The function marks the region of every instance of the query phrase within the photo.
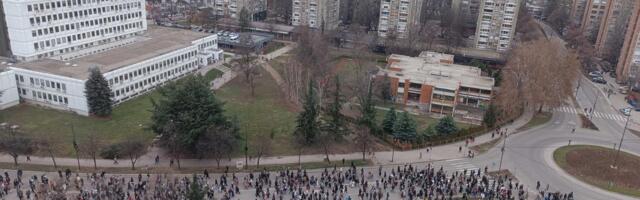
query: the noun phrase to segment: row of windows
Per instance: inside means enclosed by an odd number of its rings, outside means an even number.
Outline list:
[[[29,77],[29,81],[32,86],[39,86],[43,88],[45,87],[53,89],[66,91],[66,84],[58,82],[46,80],[47,79],[41,79],[37,78]],[[23,75],[17,75],[16,73],[15,77],[16,81],[21,83],[25,83],[25,79]]]
[[[114,37],[108,38],[94,42],[82,44],[61,49],[55,51],[51,51],[43,53],[37,55],[38,60],[39,59],[47,57],[52,57],[52,56],[76,51],[76,49],[80,50],[81,49],[88,48],[96,45],[100,45],[108,43],[115,41],[118,41],[136,35],[136,33],[128,33],[130,34],[116,36]],[[89,53],[82,55],[89,55],[95,53],[104,51],[108,49],[113,49],[111,48],[104,48],[94,51],[92,52],[94,53]],[[65,60],[77,58],[79,56],[72,56],[74,57],[66,58],[62,58],[62,60]]]
[[[50,39],[42,41],[36,42],[34,44],[34,48],[36,51],[41,50],[47,50],[47,48],[52,47],[63,44],[91,38],[100,36],[111,33],[116,32],[116,33],[126,31],[130,29],[135,29],[142,28],[143,25],[142,22],[136,22],[103,29],[81,33],[73,35],[65,36],[58,38]]]
[[[80,7],[87,7],[81,5],[86,4],[98,4],[101,2],[112,1],[113,3],[113,0],[65,0],[67,1],[46,2],[35,4],[33,4],[27,5],[27,11],[29,12],[34,11],[38,11],[38,12],[42,11],[53,10],[56,8],[63,8],[75,6]],[[137,5],[140,6],[140,2],[136,2],[130,4],[134,4],[128,7]],[[124,7],[120,6],[118,7],[121,9]]]
[[[130,92],[134,92],[139,89],[143,89],[146,86],[157,82],[161,82],[161,81],[177,74],[181,74],[185,73],[190,70],[196,68],[194,67],[198,65],[196,61],[192,62],[191,62],[179,67],[165,72],[152,77],[148,78],[125,87],[118,90],[117,90],[113,93],[115,97],[124,96],[125,96]]]
[[[67,105],[68,103],[68,98],[66,97],[54,94],[32,90],[31,92],[33,100],[43,100],[47,102],[54,102]],[[28,90],[20,87],[19,92],[21,96],[27,96]]]
[[[66,31],[79,29],[84,27],[97,26],[101,26],[104,24],[108,24],[112,22],[124,21],[128,19],[135,18],[142,18],[142,12],[133,12],[135,13],[130,13],[118,15],[104,18],[89,20],[73,23],[45,28],[34,30],[32,30],[32,37],[40,36],[57,33]]]
[[[61,20],[63,22],[67,22],[69,18],[74,19],[82,18],[83,17],[87,17],[94,14],[98,16],[102,14],[102,10],[106,10],[103,12],[107,12],[107,7],[103,7],[102,9],[97,8],[80,11],[66,12],[43,16],[38,16],[30,18],[30,22],[32,26],[40,25],[41,21],[43,23]],[[118,8],[126,4],[124,4],[117,6],[111,6],[113,11],[115,7],[115,13],[123,10]],[[128,11],[131,8],[127,8]],[[127,3],[126,6],[129,7]],[[139,10],[141,9],[136,9]]]
[[[109,85],[111,86],[118,83],[122,84],[125,80],[134,79],[135,77],[144,75],[153,71],[160,70],[166,67],[172,66],[176,63],[180,62],[184,60],[188,60],[193,57],[198,53],[194,50],[184,54],[158,62],[131,72],[125,73],[109,80]]]

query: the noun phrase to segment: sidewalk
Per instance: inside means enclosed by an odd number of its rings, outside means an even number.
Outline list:
[[[407,151],[389,151],[375,152],[371,154],[367,154],[366,158],[372,160],[376,165],[397,164],[411,163],[464,158],[468,150],[464,141],[432,147],[428,154],[426,148]],[[139,168],[156,167],[169,167],[169,160],[164,150],[155,147],[151,147],[148,153],[138,159],[136,165]],[[286,164],[293,164],[298,163],[298,155],[291,155],[289,156],[276,156],[264,157],[259,161],[263,165]],[[212,159],[181,159],[181,167],[216,167],[216,161]],[[506,128],[509,134],[515,133],[518,128],[526,124],[533,117],[533,112],[527,112],[512,123],[502,127]],[[118,159],[119,164],[115,164],[113,160],[99,159],[96,162],[99,167],[130,167],[130,162],[126,156]],[[46,165],[52,165],[51,157],[31,157],[31,161],[27,162],[25,156],[19,157],[19,163]],[[362,152],[355,152],[347,154],[334,154],[329,156],[331,161],[362,159]],[[325,154],[314,154],[312,155],[303,155],[299,158],[301,162],[324,162]],[[56,158],[57,165],[72,168],[77,167],[77,162],[75,158]],[[469,143],[469,147],[475,145],[485,143],[492,140],[490,132],[475,138],[475,142]],[[236,166],[237,163],[244,162],[245,157],[239,157],[229,160],[225,159],[221,161],[220,166]],[[3,153],[0,157],[0,162],[13,163],[13,158]],[[81,166],[93,166],[93,159],[80,159]],[[160,155],[160,163],[155,166],[154,161],[156,155]],[[253,159],[248,161],[250,165],[255,165],[257,160]],[[464,151],[459,152],[458,148],[462,146]],[[422,152],[422,158],[420,158],[420,152]],[[393,156],[394,162],[390,162]]]

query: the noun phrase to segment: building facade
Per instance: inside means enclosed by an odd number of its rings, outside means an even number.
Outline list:
[[[633,8],[633,13],[630,19],[626,30],[625,39],[621,50],[620,55],[616,69],[617,80],[620,81],[625,82],[633,80],[637,81],[639,77],[638,76],[640,72],[639,68],[640,66],[640,4],[636,4]]]
[[[596,41],[595,46],[597,54],[601,57],[609,57],[609,55],[615,55],[621,46],[619,46],[620,42],[624,37],[629,19],[632,15],[633,9],[637,1],[635,0],[609,0],[608,4],[600,24]]]
[[[476,48],[481,49],[493,50],[501,52],[507,51],[510,47],[512,41],[515,34],[517,21],[521,0],[482,0],[480,7],[480,11],[476,28],[475,43]]]
[[[548,2],[548,0],[526,0],[525,3],[525,7],[528,13],[532,16],[537,19],[543,19],[545,14],[544,12]]]
[[[589,0],[572,0],[571,8],[570,13],[570,22],[575,25],[580,26],[582,22],[586,7]]]
[[[26,61],[49,57],[59,57],[67,60],[65,53],[82,51],[89,53],[103,51],[103,44],[110,43],[126,43],[126,39],[143,33],[147,26],[144,0],[120,0],[116,1],[106,0],[52,0],[48,1],[34,0],[3,0],[3,5],[10,45],[13,54],[19,61]]]
[[[585,9],[583,14],[582,21],[580,24],[580,28],[581,32],[585,34],[589,40],[595,43],[597,39],[601,24],[603,19],[606,15],[605,14],[610,6],[611,1],[607,0],[587,0]]]
[[[403,105],[416,107],[420,110],[429,113],[449,115],[453,115],[460,119],[476,122],[481,121],[485,110],[490,103],[493,91],[494,82],[493,78],[482,75],[482,71],[476,67],[453,64],[453,55],[430,52],[422,52],[418,57],[414,57],[399,55],[392,55],[387,58],[388,64],[386,69],[380,71],[377,77],[380,78],[387,76],[390,80],[391,87],[391,92],[395,102]]]
[[[266,0],[206,0],[206,6],[213,8],[213,12],[219,16],[224,16],[234,18],[238,18],[240,11],[245,7],[252,17],[257,14],[262,12],[266,12],[267,8],[267,4]]]
[[[0,110],[19,104],[19,96],[15,78],[15,72],[8,70],[4,67],[0,66]]]
[[[399,38],[406,38],[410,28],[420,23],[422,8],[424,0],[381,0],[380,13],[378,29],[378,35],[384,38],[392,34]]]
[[[145,34],[132,38],[137,40],[131,44],[92,55],[65,61],[46,58],[33,61],[18,63],[8,68],[15,73],[15,80],[20,98],[24,101],[62,110],[70,111],[82,115],[88,115],[88,108],[85,93],[85,83],[89,76],[89,69],[96,67],[101,71],[108,82],[114,96],[113,100],[117,104],[133,98],[167,82],[178,78],[195,71],[201,67],[220,59],[222,52],[217,46],[217,35],[213,35],[179,29],[155,27],[150,29]]]
[[[340,0],[292,0],[292,11],[291,24],[294,26],[307,26],[311,28],[321,29],[328,30],[334,30],[339,26],[340,22]]]

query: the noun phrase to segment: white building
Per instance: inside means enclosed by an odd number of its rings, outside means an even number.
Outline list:
[[[234,18],[238,18],[242,8],[246,8],[249,13],[253,16],[254,14],[266,11],[267,7],[266,0],[206,0],[206,5],[213,8],[213,11],[215,15]]]
[[[395,34],[399,38],[406,38],[410,27],[414,26],[420,23],[420,14],[422,10],[423,0],[382,0],[380,8],[380,15],[378,29],[378,35],[381,37],[386,37],[390,34]]]
[[[545,13],[545,9],[548,3],[548,0],[526,0],[525,3],[525,7],[528,13],[532,16],[537,19],[543,19]]]
[[[0,110],[19,104],[19,100],[18,91],[16,84],[15,76],[14,72],[5,68],[0,65]]]
[[[144,1],[137,0],[14,0],[3,0],[4,10],[12,54],[19,60],[26,61],[47,57],[56,57],[63,60],[70,59],[80,54],[88,54],[103,51],[116,45],[128,43],[127,38],[141,34],[147,27],[145,5]],[[66,55],[73,51],[77,55]],[[109,47],[106,43],[114,44]]]
[[[315,28],[319,29],[323,28],[327,30],[333,30],[337,28],[340,23],[339,13],[340,7],[340,0],[293,0],[292,11],[292,26],[307,26],[311,28]]]
[[[481,49],[493,50],[503,52],[508,50],[515,34],[518,14],[520,6],[521,0],[482,0],[480,7],[480,11],[476,28],[475,43],[476,48]]]
[[[89,68],[98,67],[109,82],[116,103],[122,102],[146,92],[158,86],[194,71],[203,66],[220,59],[222,52],[217,46],[217,36],[193,31],[151,26],[145,34],[130,38],[132,42],[127,45],[95,54],[64,61],[47,58],[18,63],[9,67],[15,74],[19,95],[22,100],[58,109],[71,111],[83,115],[88,115],[88,109],[84,85],[89,75]]]

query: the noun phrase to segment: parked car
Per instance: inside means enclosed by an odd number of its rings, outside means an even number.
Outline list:
[[[592,81],[593,82],[601,84],[607,84],[607,82],[604,78],[600,77],[594,77],[591,79]]]
[[[589,72],[589,76],[593,78],[594,77],[601,77],[602,75],[603,74],[599,71],[591,71],[593,72]]]
[[[631,110],[631,108],[623,108],[619,110],[622,114],[626,116],[630,116]]]

